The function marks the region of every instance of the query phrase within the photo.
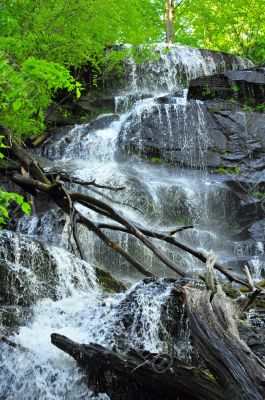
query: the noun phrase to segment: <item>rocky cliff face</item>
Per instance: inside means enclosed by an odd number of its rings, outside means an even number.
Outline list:
[[[149,156],[158,156],[165,160],[188,167],[200,168],[204,167],[213,168],[219,167],[230,168],[239,168],[242,172],[249,171],[259,171],[265,168],[265,116],[264,112],[265,90],[265,69],[261,67],[255,71],[229,71],[219,74],[195,79],[190,82],[187,101],[181,93],[155,98],[149,109],[139,117],[137,112],[131,115],[129,123],[124,124],[120,136],[120,144],[123,150],[130,153],[140,153]]]

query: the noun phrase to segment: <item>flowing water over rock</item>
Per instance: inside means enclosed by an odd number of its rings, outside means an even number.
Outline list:
[[[103,244],[93,234],[80,227],[79,233],[88,263],[81,261],[67,251],[68,243],[67,219],[58,210],[44,211],[36,203],[36,214],[20,221],[18,230],[26,235],[2,232],[0,239],[0,301],[3,334],[20,346],[13,348],[2,342],[0,364],[0,397],[4,399],[43,399],[48,400],[93,398],[93,393],[88,390],[81,372],[76,369],[75,363],[50,344],[50,334],[55,331],[79,342],[94,342],[125,351],[131,346],[158,352],[176,353],[184,359],[189,361],[191,344],[186,326],[168,327],[170,317],[166,311],[171,298],[173,282],[162,278],[177,277],[134,239],[123,233],[113,232],[112,236],[161,278],[160,282],[137,283],[143,278],[131,266]],[[113,193],[93,188],[83,190],[108,201],[111,196],[117,209],[126,214],[132,220],[147,226],[161,229],[184,224],[193,224],[195,228],[178,234],[181,240],[207,252],[213,249],[220,260],[240,271],[247,260],[258,278],[264,271],[264,254],[263,239],[255,246],[255,238],[242,238],[241,242],[235,239],[242,228],[238,213],[238,197],[226,186],[223,177],[206,171],[208,149],[212,144],[214,133],[207,124],[203,101],[187,101],[187,81],[202,75],[207,75],[227,69],[248,67],[251,63],[238,57],[177,46],[169,51],[161,45],[157,51],[160,59],[138,68],[131,60],[131,89],[115,98],[116,113],[103,115],[91,122],[66,130],[42,150],[42,155],[54,160],[51,168],[63,170],[74,176],[87,181],[95,179],[97,183],[126,187],[124,191]],[[91,265],[108,270],[130,287],[126,293],[110,294],[103,289],[96,277],[95,269]],[[202,264],[180,250],[159,244],[171,258],[196,275]],[[172,329],[183,330],[183,342],[174,343]],[[160,157],[167,154],[177,162],[179,167],[164,163]],[[90,210],[89,215],[95,221],[105,221]],[[196,166],[200,170],[182,169],[183,165]],[[107,398],[104,393],[96,398]],[[140,160],[144,153],[145,161]]]

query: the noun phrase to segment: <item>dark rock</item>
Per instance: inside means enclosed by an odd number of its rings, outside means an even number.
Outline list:
[[[143,109],[140,116],[138,112],[133,113],[124,124],[119,135],[119,146],[122,151],[131,154],[139,153],[150,157],[154,156],[166,160],[188,166],[196,167],[206,165],[218,166],[220,162],[218,156],[212,152],[208,152],[208,148],[213,148],[215,142],[218,142],[218,146],[225,149],[225,139],[223,135],[214,135],[209,125],[210,120],[204,118],[207,112],[203,105],[196,102],[190,102],[184,107],[183,105],[171,103],[154,105],[150,108]]]
[[[0,299],[1,303],[8,304],[29,305],[39,298],[44,297],[49,294],[54,298],[56,291],[56,263],[46,249],[44,244],[40,242],[34,242],[29,238],[20,236],[20,235],[6,231],[2,231],[0,239]]]
[[[82,110],[91,112],[92,114],[97,115],[104,113],[114,113],[115,111],[115,98],[113,97],[108,97],[98,96],[97,98],[91,99],[87,98],[83,98],[76,102],[77,106],[81,108]]]
[[[24,326],[32,316],[33,315],[33,311],[31,307],[25,306],[19,305],[21,306],[13,305],[0,305],[0,319],[2,324],[1,329],[1,335],[6,336],[4,335],[8,336],[11,332],[17,331],[19,328],[19,326]]]
[[[251,238],[256,242],[261,242],[265,244],[265,219],[261,219],[250,226],[249,229],[248,228]]]
[[[246,342],[246,344],[250,347],[251,351],[255,354],[264,362],[265,360],[265,334],[264,327],[255,327],[245,323],[240,323],[239,326],[239,331],[241,339]]]
[[[223,99],[228,99],[233,98],[242,102],[246,102],[250,105],[254,106],[259,105],[263,105],[265,101],[265,71],[260,69],[255,70],[251,70],[237,71],[236,70],[223,72],[223,73],[205,77],[201,77],[191,81],[189,87],[189,93],[188,95],[189,99],[197,99],[204,100],[216,98]]]

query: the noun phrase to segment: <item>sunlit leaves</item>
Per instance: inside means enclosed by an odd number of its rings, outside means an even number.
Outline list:
[[[265,58],[265,0],[202,0],[184,0],[178,8],[175,21],[176,41],[182,43],[198,47],[208,48],[214,50],[223,51],[245,56],[252,59],[257,62],[262,62]]]
[[[12,201],[18,204],[25,215],[29,216],[31,211],[31,206],[29,202],[24,201],[24,197],[18,194],[10,192],[7,192],[0,188],[0,226],[6,224],[7,221],[9,217],[9,213],[8,210],[10,207]]]
[[[80,93],[80,84],[76,83],[66,68],[57,63],[44,60],[39,60],[32,57],[28,59],[19,66],[16,64],[12,64],[5,59],[0,57],[0,125],[4,126],[18,136],[36,134],[44,128],[44,111],[52,102],[52,95],[59,89],[66,89],[73,92],[77,87]]]

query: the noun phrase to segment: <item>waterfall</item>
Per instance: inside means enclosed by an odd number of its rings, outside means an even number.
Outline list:
[[[173,284],[162,278],[177,277],[134,238],[119,232],[111,233],[112,237],[161,278],[157,283],[138,283],[143,277],[90,232],[82,227],[77,228],[88,263],[69,253],[67,218],[57,209],[44,210],[38,203],[36,214],[20,219],[17,233],[0,232],[0,274],[5,280],[0,283],[0,308],[2,334],[17,344],[16,349],[1,342],[0,371],[0,397],[6,400],[55,400],[108,399],[106,395],[95,396],[86,386],[83,373],[77,369],[75,362],[50,344],[50,333],[56,332],[67,336],[76,341],[86,343],[92,342],[126,351],[130,346],[142,348],[150,351],[177,354],[186,361],[190,359],[191,343],[182,310],[178,310],[180,317],[179,325],[174,328],[181,331],[183,340],[176,343],[167,326],[168,322],[165,306],[170,302]],[[219,177],[210,175],[205,168],[206,151],[211,145],[212,127],[207,124],[205,117],[206,109],[201,101],[187,101],[187,84],[190,79],[203,75],[208,75],[230,68],[244,68],[252,64],[242,58],[180,46],[169,47],[161,45],[156,47],[157,58],[140,66],[129,59],[130,78],[129,89],[115,97],[115,114],[104,114],[92,121],[67,129],[49,142],[41,151],[41,155],[51,159],[48,169],[64,171],[86,181],[95,179],[97,183],[125,187],[124,191],[111,193],[91,187],[78,189],[109,202],[130,219],[155,229],[165,230],[169,227],[193,223],[194,229],[179,234],[180,239],[206,252],[213,248],[220,260],[232,260],[238,256],[233,239],[236,229],[236,199]],[[203,264],[181,250],[156,242],[172,259],[197,276]],[[111,294],[102,287],[96,277],[95,267],[107,270],[124,283],[128,289],[125,293]],[[169,155],[178,167],[163,162],[161,155],[156,149]],[[96,222],[107,220],[81,207],[80,211],[89,215]],[[257,266],[257,258],[262,250],[259,245],[253,260],[255,272],[263,270]],[[142,161],[143,150],[150,143],[150,154]],[[197,170],[191,169],[197,164],[201,167]],[[146,136],[149,142],[144,143]]]

